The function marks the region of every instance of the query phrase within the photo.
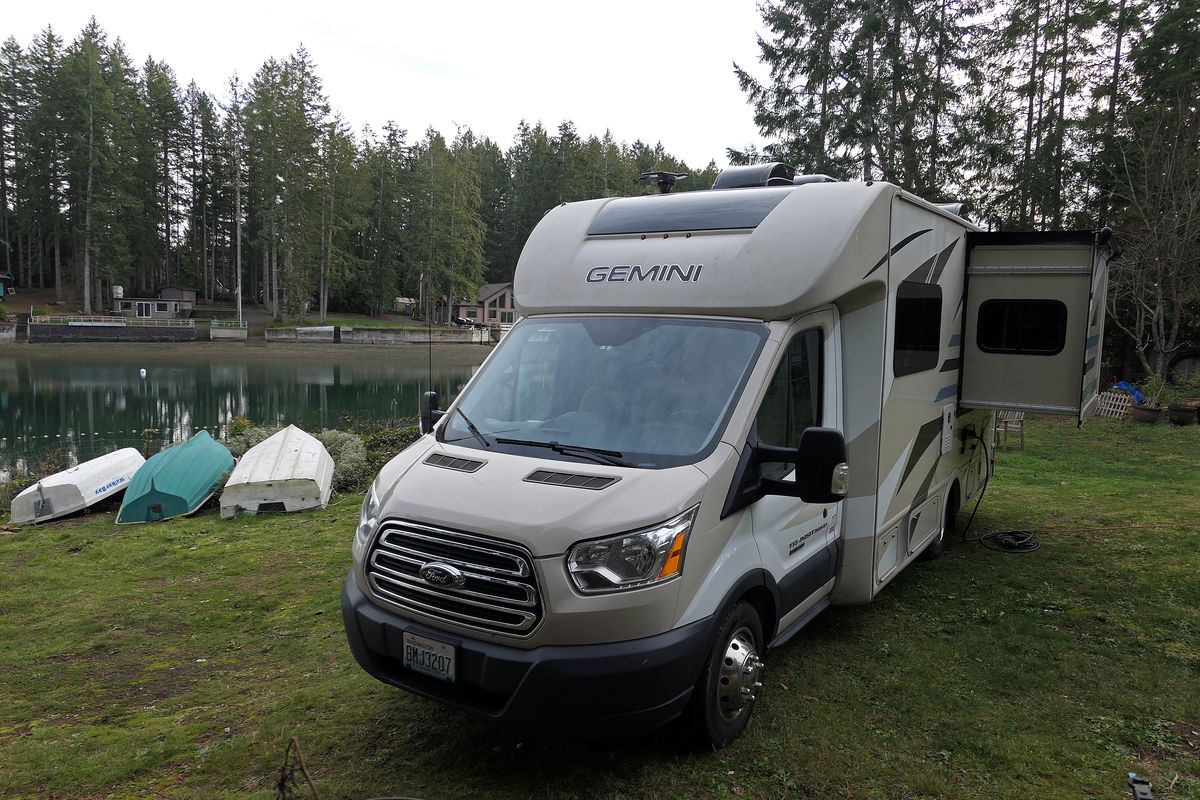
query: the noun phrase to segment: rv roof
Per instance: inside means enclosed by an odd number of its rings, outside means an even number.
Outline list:
[[[599,235],[755,228],[794,187],[790,187],[751,190],[739,189],[688,192],[614,199],[603,206],[593,220],[587,232],[591,236]]]
[[[866,282],[886,279],[886,271],[868,272],[887,255],[890,244],[891,202],[901,191],[891,184],[838,182],[785,187],[735,189],[618,199],[604,199],[565,204],[548,212],[529,237],[517,266],[514,287],[516,305],[523,315],[560,312],[689,313],[781,320],[839,298]],[[961,226],[974,227],[914,197],[904,197]]]

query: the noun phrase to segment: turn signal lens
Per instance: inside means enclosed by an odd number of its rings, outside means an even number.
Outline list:
[[[681,571],[684,546],[687,534],[687,529],[677,534],[673,542],[667,559],[658,576],[659,580],[674,576]]]

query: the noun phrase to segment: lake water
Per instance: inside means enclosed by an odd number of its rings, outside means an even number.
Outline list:
[[[201,350],[183,353],[158,351],[143,356],[126,351],[113,358],[92,345],[72,356],[63,344],[58,350],[0,355],[0,470],[24,471],[50,459],[72,464],[121,447],[182,441],[203,428],[219,438],[233,416],[245,416],[257,424],[295,424],[307,430],[344,427],[348,421],[416,417],[420,395],[430,384],[427,351],[417,349],[371,348],[370,353],[349,345],[314,348],[311,356],[276,356],[267,350],[225,348],[207,358]],[[459,348],[439,348],[433,364],[432,383],[444,406],[462,387],[489,351],[482,347],[463,346]]]

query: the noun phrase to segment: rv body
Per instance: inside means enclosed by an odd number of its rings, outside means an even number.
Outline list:
[[[387,683],[496,719],[529,724],[564,723],[581,732],[637,733],[687,713],[707,740],[720,745],[739,735],[756,701],[764,657],[830,604],[867,604],[914,559],[940,554],[954,514],[987,483],[995,409],[1009,408],[1086,416],[1095,404],[1106,251],[1089,234],[987,234],[958,216],[885,183],[824,182],[570,203],[551,210],[531,234],[517,266],[514,290],[522,317],[447,411],[427,415],[428,433],[382,469],[364,504],[341,604],[351,650],[365,670]]]

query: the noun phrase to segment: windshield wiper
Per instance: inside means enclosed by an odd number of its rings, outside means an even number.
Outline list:
[[[579,445],[557,443],[559,442],[503,438],[495,438],[497,444],[511,444],[547,448],[562,454],[575,455],[590,457],[597,462],[626,467],[634,467],[634,464],[622,458],[623,452]]]
[[[492,447],[491,443],[479,430],[465,413],[459,407],[455,407],[455,411],[465,422],[470,433],[485,447]]]

